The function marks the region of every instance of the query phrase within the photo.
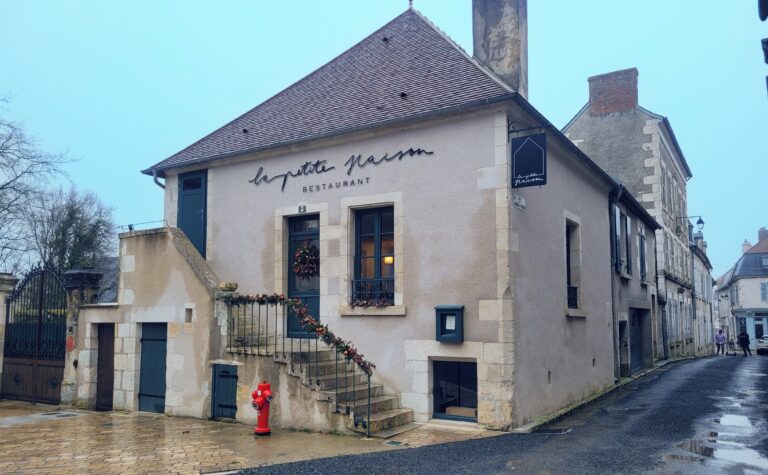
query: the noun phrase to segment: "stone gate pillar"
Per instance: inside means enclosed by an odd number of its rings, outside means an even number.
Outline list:
[[[64,285],[67,292],[66,350],[64,372],[62,383],[61,404],[76,404],[78,391],[77,369],[81,364],[84,369],[96,364],[90,351],[81,351],[77,348],[79,325],[79,309],[80,305],[95,303],[98,296],[99,284],[103,273],[94,269],[82,268],[77,268],[66,271],[63,275]],[[85,380],[79,383],[87,383]]]
[[[6,312],[5,298],[13,292],[19,279],[8,273],[0,273],[0,385],[2,384],[2,378],[3,358],[5,334]],[[0,392],[2,391],[2,387],[0,386]]]

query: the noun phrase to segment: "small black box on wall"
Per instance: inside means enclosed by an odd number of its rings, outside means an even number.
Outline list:
[[[436,315],[436,340],[449,343],[462,343],[464,339],[463,334],[463,305],[440,305],[435,307]]]

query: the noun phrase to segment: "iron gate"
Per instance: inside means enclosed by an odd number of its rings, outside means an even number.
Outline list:
[[[66,322],[66,292],[59,275],[53,270],[46,268],[36,268],[29,273],[6,300],[5,340],[1,391],[3,398],[58,404],[60,400],[65,354]]]

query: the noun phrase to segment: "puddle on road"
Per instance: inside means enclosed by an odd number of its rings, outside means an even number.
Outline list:
[[[768,469],[768,459],[764,458],[755,450],[744,448],[740,448],[736,449],[718,449],[714,451],[714,458],[752,466],[764,469]]]
[[[715,451],[714,448],[710,447],[706,445],[701,441],[697,440],[688,440],[678,445],[678,447],[686,451],[707,457],[712,457]]]
[[[716,421],[723,425],[753,429],[753,425],[746,416],[737,415],[729,414],[725,414]]]

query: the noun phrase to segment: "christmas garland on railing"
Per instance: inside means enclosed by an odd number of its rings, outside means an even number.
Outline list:
[[[355,363],[364,373],[371,375],[376,366],[372,362],[365,360],[364,355],[357,351],[352,342],[344,340],[331,332],[328,326],[322,324],[310,315],[308,307],[302,303],[300,299],[291,299],[282,294],[269,294],[244,295],[240,294],[222,295],[217,299],[231,305],[247,305],[254,304],[263,305],[282,306],[296,313],[303,328],[309,332],[314,332],[321,340],[347,359]]]

